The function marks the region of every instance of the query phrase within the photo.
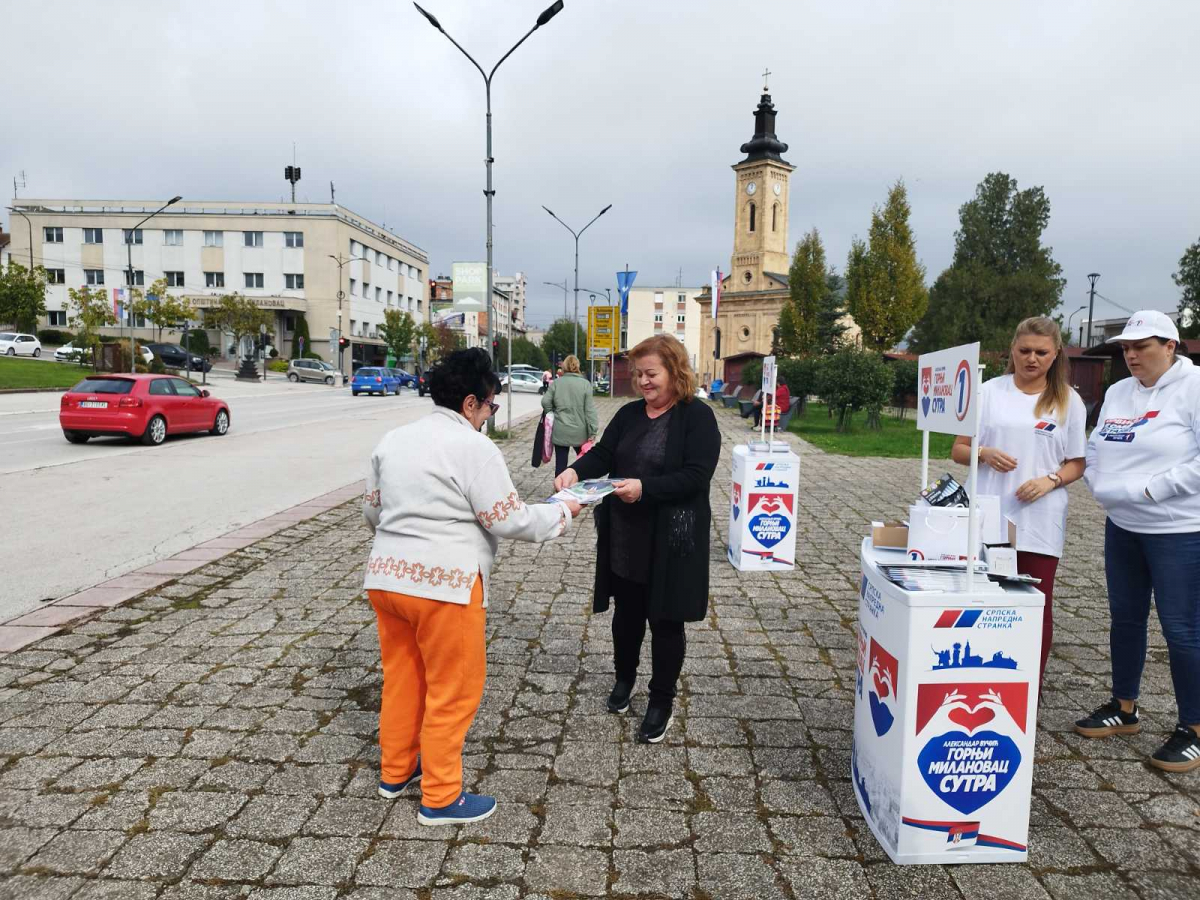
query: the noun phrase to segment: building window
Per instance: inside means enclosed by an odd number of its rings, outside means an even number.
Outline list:
[[[84,269],[86,284],[90,286],[104,285],[104,271],[101,269]]]
[[[180,271],[165,271],[165,275],[168,287],[185,287],[184,272]]]
[[[244,273],[245,287],[261,289],[264,285],[264,278],[263,273]]]
[[[99,228],[83,228],[84,244],[103,244],[103,229]]]
[[[60,227],[44,227],[44,243],[63,243],[63,229]]]
[[[686,316],[683,314],[678,314],[677,317],[677,324],[681,326],[685,324],[686,320]]]
[[[654,302],[657,308],[661,308],[664,302],[664,295],[660,292],[656,292],[654,296]]]
[[[205,271],[205,288],[225,288],[224,272]]]
[[[67,313],[64,311],[47,311],[48,319],[50,327],[63,327],[67,326]]]
[[[295,328],[295,317],[290,314],[286,314],[284,318],[285,332],[294,332]]]
[[[363,282],[362,287],[362,295],[364,299],[370,299],[370,284],[366,282]]]
[[[65,270],[61,268],[51,268],[46,270],[48,284],[61,284],[65,283]]]
[[[396,267],[396,260],[389,256],[387,259],[387,266],[389,271],[395,271]]]
[[[263,231],[244,231],[244,247],[252,247],[261,248],[263,245]]]
[[[352,239],[350,242],[350,253],[352,257],[358,257],[361,255],[362,245]]]
[[[144,286],[144,271],[140,270],[135,270],[133,274],[133,282],[134,286]],[[130,286],[130,274],[127,268],[123,270],[125,286]]]
[[[304,274],[285,274],[285,289],[290,290],[302,290],[304,287]]]
[[[356,294],[356,289],[357,281],[352,278],[349,281],[349,292],[352,296]]]
[[[143,244],[143,233],[142,229],[123,229],[123,240],[125,244],[139,245]]]
[[[749,205],[749,232],[754,233],[756,230],[756,204],[752,202]]]
[[[663,322],[663,315],[660,311],[654,314],[654,322],[659,324]]]
[[[302,248],[304,245],[304,237],[302,232],[285,232],[285,247],[292,248]]]
[[[350,334],[353,335],[355,334],[356,326],[356,320],[350,319]]]
[[[164,231],[164,246],[183,246],[183,230],[168,229]]]
[[[772,223],[771,228],[774,233],[777,229],[777,222],[778,204],[774,204],[772,207]]]
[[[209,230],[204,230],[204,247],[223,247],[223,231]]]
[[[375,300],[377,303],[382,302],[382,289],[378,285],[375,289]]]
[[[393,291],[388,290],[387,293],[387,307],[390,308],[393,306]]]
[[[681,308],[686,305],[687,295],[683,293],[677,294],[677,302]]]

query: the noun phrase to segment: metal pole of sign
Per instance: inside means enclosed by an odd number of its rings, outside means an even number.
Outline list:
[[[983,365],[977,365],[972,375],[973,385],[971,391],[971,401],[976,407],[970,413],[973,423],[970,448],[971,452],[967,493],[969,498],[967,564],[966,593],[972,593],[976,563],[978,556],[978,546],[980,525],[978,504],[976,495],[978,468],[978,434],[980,398],[982,386]]]
[[[263,364],[263,384],[267,379],[267,357],[265,348],[266,346],[266,337],[267,327],[265,323],[260,323],[260,327],[259,332],[260,336],[259,345],[259,352],[260,358]]]

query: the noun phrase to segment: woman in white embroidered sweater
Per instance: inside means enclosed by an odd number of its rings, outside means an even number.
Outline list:
[[[500,449],[478,430],[498,406],[492,400],[500,386],[487,353],[480,348],[453,352],[426,375],[436,409],[428,417],[388,432],[373,451],[363,506],[364,517],[375,533],[364,584],[377,615],[384,678],[380,719],[381,770],[380,795],[391,799],[418,781],[423,792],[417,820],[424,825],[457,824],[482,820],[495,812],[495,799],[463,792],[461,757],[466,734],[482,698],[486,669],[485,629],[488,581],[499,536],[541,543],[564,533],[581,508],[575,504],[549,503],[525,505],[516,493]]]

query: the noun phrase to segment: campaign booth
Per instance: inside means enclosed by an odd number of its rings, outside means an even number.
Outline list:
[[[797,498],[800,460],[786,441],[774,441],[774,427],[778,417],[763,414],[759,440],[735,446],[733,450],[732,483],[729,517],[727,558],[734,567],[743,571],[768,571],[792,569],[795,564]],[[775,396],[776,376],[775,357],[770,356],[763,359],[763,401]]]
[[[911,864],[1026,861],[1037,709],[1043,597],[1033,584],[1005,568],[1003,580],[991,580],[979,549],[984,546],[984,506],[975,495],[976,463],[972,464],[967,490],[970,501],[961,543],[966,560],[951,552],[935,560],[916,557],[905,544],[906,526],[878,524],[862,544],[852,769],[855,796],[870,829],[894,863]],[[919,357],[918,426],[923,430],[922,489],[928,485],[928,435],[930,431],[971,436],[973,460],[981,383],[977,343]],[[1004,532],[992,521],[986,532]]]

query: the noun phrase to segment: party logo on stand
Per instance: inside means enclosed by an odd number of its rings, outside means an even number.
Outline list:
[[[875,639],[871,637],[869,653],[868,688],[870,710],[876,734],[881,737],[889,732],[895,720],[896,704],[896,695],[898,684],[898,664],[896,658],[886,651]]]
[[[740,514],[741,492],[741,485],[737,483],[733,483],[732,500],[732,514],[735,521],[739,518]]]
[[[762,546],[772,548],[785,539],[792,527],[791,516],[793,505],[793,498],[790,494],[750,494],[748,501],[748,512],[753,514],[749,520],[750,535]]]
[[[921,371],[921,402],[923,415],[928,415],[930,407],[930,393],[932,382],[932,367],[923,367]]]

